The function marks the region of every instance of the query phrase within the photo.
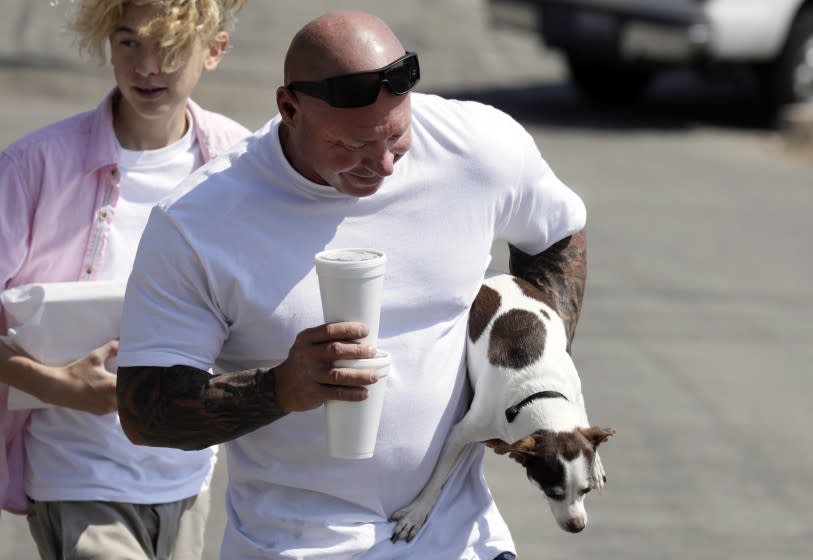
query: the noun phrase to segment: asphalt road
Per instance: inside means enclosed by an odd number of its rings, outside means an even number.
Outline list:
[[[501,107],[526,125],[555,171],[585,199],[588,207],[589,277],[582,318],[574,346],[591,420],[619,431],[601,450],[609,479],[604,496],[588,496],[589,528],[575,536],[557,529],[543,499],[508,458],[489,456],[487,476],[498,504],[509,523],[523,560],[574,558],[796,560],[810,558],[813,487],[809,395],[813,393],[813,286],[809,228],[813,196],[813,156],[787,149],[779,135],[754,123],[749,82],[708,86],[682,74],[664,78],[638,106],[624,108],[593,107],[565,84],[558,59],[540,48],[534,37],[511,28],[491,28],[485,2],[476,0],[401,3],[355,2],[254,2],[246,9],[235,35],[234,48],[219,70],[202,81],[196,98],[210,108],[227,113],[255,129],[273,112],[273,92],[287,40],[297,27],[323,10],[356,5],[382,15],[421,56],[424,78],[419,89],[483,101]],[[65,36],[57,32],[62,4],[53,9],[46,1],[0,0],[7,17],[0,27],[0,145],[40,125],[94,106],[111,85],[110,71],[79,62]],[[35,558],[23,519],[5,514],[0,519],[0,560]],[[220,503],[225,466],[217,469],[206,559],[214,559],[225,519]],[[497,243],[494,263],[505,266],[504,245]]]

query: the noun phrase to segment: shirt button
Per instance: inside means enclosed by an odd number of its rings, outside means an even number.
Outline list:
[[[107,218],[107,213],[105,210],[101,210],[99,214],[100,219],[103,220]]]
[[[87,275],[88,274],[91,274],[93,270],[92,267],[93,266],[88,266],[85,271]]]

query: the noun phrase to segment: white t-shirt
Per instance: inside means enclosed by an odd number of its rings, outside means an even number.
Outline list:
[[[116,205],[114,218],[111,224],[103,266],[99,277],[108,280],[127,279],[135,258],[138,242],[145,227],[152,207],[171,192],[182,181],[204,163],[194,132],[194,128],[190,126],[184,136],[176,142],[161,149],[140,151],[119,148],[118,165],[121,177],[119,197]],[[187,112],[187,120],[191,123],[191,115]]]
[[[92,500],[131,503],[162,503],[184,499],[208,488],[216,459],[215,448],[193,452],[133,445],[124,434],[116,413],[100,416],[61,407],[34,410],[26,437],[28,464],[25,485],[27,495],[39,501]],[[119,150],[118,164],[121,176],[120,189],[100,280],[126,280],[132,267],[139,239],[145,227],[151,208],[204,162],[191,125],[182,139],[162,149],[146,151]]]
[[[278,137],[279,116],[233,150],[196,172],[166,203],[153,210],[138,253],[125,300],[120,364],[166,366],[178,363],[226,371],[272,366],[284,360],[298,331],[323,323],[313,255],[326,248],[369,247],[384,250],[388,257],[378,346],[392,353],[394,366],[386,380],[386,396],[374,458],[363,460],[344,460],[329,458],[323,408],[287,416],[225,445],[229,459],[228,522],[222,550],[223,558],[420,559],[491,558],[515,546],[492,499],[482,473],[482,445],[472,445],[463,454],[422,532],[410,543],[391,543],[388,516],[414,499],[430,475],[451,426],[461,417],[469,404],[464,355],[468,311],[488,268],[493,240],[504,239],[533,255],[585,226],[585,207],[577,195],[561,183],[541,157],[532,137],[510,117],[489,106],[412,93],[412,146],[374,196],[355,199],[304,179],[285,160]]]

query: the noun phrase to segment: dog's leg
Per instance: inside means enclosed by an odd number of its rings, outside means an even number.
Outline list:
[[[408,543],[416,536],[426,520],[459,456],[467,444],[478,440],[472,438],[472,432],[466,428],[470,423],[465,421],[471,417],[467,415],[453,427],[444,445],[437,463],[427,483],[416,499],[409,505],[393,514],[389,520],[397,522],[391,538],[392,542],[396,542],[400,539],[405,539]]]

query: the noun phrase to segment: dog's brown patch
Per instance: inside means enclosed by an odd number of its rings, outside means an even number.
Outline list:
[[[557,309],[554,297],[551,293],[547,292],[519,277],[514,277],[514,280],[524,295],[531,298],[546,304],[553,309]]]
[[[537,455],[545,455],[558,454],[568,461],[575,459],[580,453],[586,452],[588,459],[592,458],[593,447],[591,443],[585,435],[580,429],[576,429],[570,432],[554,432],[546,430],[540,430],[531,435],[534,442],[532,454]]]
[[[469,336],[473,342],[477,341],[500,306],[501,298],[500,294],[495,290],[485,285],[482,285],[473,303],[469,316]]]
[[[495,452],[502,454],[509,451],[510,457],[524,466],[528,476],[534,480],[544,489],[563,486],[565,482],[565,473],[563,464],[559,460],[560,455],[565,461],[571,461],[583,453],[589,464],[593,462],[595,451],[593,445],[583,433],[578,429],[571,432],[556,432],[541,430],[513,444],[499,448],[495,447]]]
[[[488,359],[492,365],[515,369],[526,367],[538,360],[541,356],[544,350],[546,335],[546,329],[544,323],[534,314],[526,310],[518,309],[512,309],[497,318],[492,328],[489,342]]]

